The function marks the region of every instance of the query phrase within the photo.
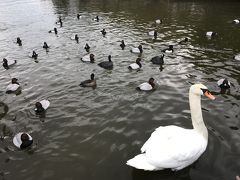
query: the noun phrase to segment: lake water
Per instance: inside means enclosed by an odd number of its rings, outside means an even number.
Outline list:
[[[0,58],[15,59],[18,63],[6,71],[1,65],[0,72],[0,135],[5,138],[0,141],[0,179],[11,180],[74,180],[78,179],[101,180],[154,180],[158,179],[169,180],[234,180],[236,175],[240,174],[240,87],[240,62],[233,59],[234,55],[240,53],[240,25],[235,25],[230,22],[234,19],[240,17],[240,2],[234,1],[188,1],[154,0],[5,0],[0,2]],[[207,149],[201,157],[192,165],[178,172],[168,170],[153,172],[148,172],[137,170],[126,165],[126,161],[139,153],[141,147],[156,127],[172,124],[187,128],[192,128],[189,108],[188,93],[190,85],[197,82],[203,82],[216,96],[216,101],[210,101],[203,97],[202,102],[203,116],[209,132],[209,140]],[[91,50],[95,55],[97,63],[107,60],[108,55],[112,55],[114,70],[105,70],[94,64],[87,64],[80,61],[81,57],[86,54],[83,46],[87,43],[91,46]],[[13,135],[21,131],[27,131],[33,136],[34,143],[31,149],[26,151],[20,151],[12,143]],[[165,63],[163,71],[159,72],[159,66],[149,63],[152,57],[161,54],[161,50],[171,44],[175,45],[174,53],[165,57]],[[130,53],[131,47],[137,47],[140,43],[143,47],[142,64],[142,70],[138,72],[131,72],[126,68],[137,59],[137,55]],[[134,90],[139,84],[149,80],[153,76],[158,85],[157,89],[150,93],[142,93]],[[34,107],[35,102],[43,99],[49,99],[51,104],[44,117],[35,116]],[[10,82],[12,77],[17,77],[22,87],[22,93],[18,95],[4,93],[7,86]],[[79,83],[88,78],[93,71],[97,80],[97,89],[79,87]],[[231,90],[222,95],[216,83],[221,78],[227,78],[232,84]],[[217,37],[210,40],[205,37],[206,31],[214,31],[218,33]],[[39,55],[38,64],[28,56],[34,49]],[[156,28],[158,32],[158,39],[154,40],[146,34]],[[176,45],[181,40],[186,37],[191,39],[186,45]],[[51,46],[48,53],[42,49],[44,40]],[[55,27],[58,27],[58,36],[47,32]],[[63,22],[62,29],[55,23],[61,15]],[[79,44],[69,38],[76,34],[79,36]],[[119,45],[123,38],[126,44],[125,50],[121,50]],[[23,47],[19,46],[15,43],[18,36],[22,39]],[[155,19],[162,19],[163,23],[157,26],[153,26]],[[100,32],[104,27],[107,32],[106,38],[102,36]],[[100,22],[96,22],[92,20],[97,14],[100,18]],[[79,21],[75,16],[78,12],[83,16]]]

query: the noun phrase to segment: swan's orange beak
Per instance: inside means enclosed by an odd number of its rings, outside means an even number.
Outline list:
[[[207,90],[204,94],[205,96],[212,100],[215,100],[215,97],[208,91]]]

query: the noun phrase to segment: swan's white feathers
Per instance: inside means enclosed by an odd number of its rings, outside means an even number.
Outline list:
[[[159,127],[154,131],[149,139],[144,144],[141,149],[142,154],[150,165],[155,167],[154,171],[166,168],[170,168],[174,170],[178,170],[183,168],[191,164],[205,151],[207,144],[204,138],[200,135],[193,129],[186,129],[172,125],[172,126]],[[138,169],[143,169],[147,165],[141,166],[139,163]],[[139,156],[137,156],[132,159],[138,158],[136,159],[139,160]],[[142,156],[141,159],[145,159]],[[144,169],[147,170],[151,169]],[[134,161],[136,160],[131,160]]]

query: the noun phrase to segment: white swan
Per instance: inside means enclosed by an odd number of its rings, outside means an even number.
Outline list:
[[[207,146],[208,140],[208,132],[206,127],[203,121],[201,107],[201,100],[200,95],[204,95],[203,94],[213,100],[216,98],[210,94],[206,86],[200,84],[196,84],[191,86],[189,93],[189,97],[191,114],[193,129],[186,129],[176,126],[172,125],[168,126],[161,126],[154,131],[149,139],[145,143],[142,147],[141,150],[142,153],[127,161],[127,165],[140,169],[152,171],[155,170],[161,170],[166,168],[170,168],[173,170],[179,170],[184,168],[196,161],[205,150]]]

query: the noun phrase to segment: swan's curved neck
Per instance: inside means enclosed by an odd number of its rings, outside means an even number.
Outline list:
[[[208,132],[206,127],[203,121],[201,106],[201,97],[190,92],[189,95],[189,99],[191,115],[192,123],[193,124],[193,128],[207,140],[208,140]]]

